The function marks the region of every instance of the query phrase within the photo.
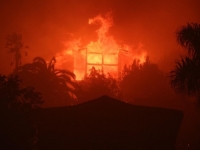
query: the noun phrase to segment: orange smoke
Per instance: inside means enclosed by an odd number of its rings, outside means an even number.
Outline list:
[[[108,31],[111,26],[113,25],[113,21],[111,16],[109,14],[104,17],[100,15],[97,16],[91,19],[89,19],[89,24],[100,24],[101,26],[96,32],[98,36],[98,40],[96,41],[92,41],[88,44],[83,47],[81,47],[81,39],[66,42],[66,44],[67,48],[61,53],[56,54],[57,63],[56,67],[63,68],[67,69],[64,64],[66,64],[70,59],[68,58],[73,58],[73,60],[71,60],[73,64],[73,71],[76,75],[77,80],[83,79],[84,75],[88,74],[88,73],[93,66],[97,69],[101,70],[104,74],[108,73],[117,78],[120,72],[124,65],[129,65],[134,61],[132,60],[137,59],[141,62],[139,63],[144,63],[147,55],[147,53],[143,48],[143,44],[138,44],[138,46],[133,47],[123,44],[124,45],[117,44],[117,43],[114,38],[110,35],[108,35]]]

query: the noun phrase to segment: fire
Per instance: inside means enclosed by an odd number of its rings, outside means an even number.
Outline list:
[[[66,42],[67,49],[62,52],[63,53],[58,53],[56,56],[57,62],[58,62],[56,67],[63,68],[71,56],[72,59],[73,57],[73,70],[76,75],[77,80],[83,79],[84,75],[86,75],[90,70],[93,66],[97,69],[101,70],[104,74],[108,73],[117,78],[119,74],[119,73],[125,64],[129,65],[134,61],[132,60],[137,59],[141,62],[139,63],[144,63],[147,55],[147,52],[143,49],[143,45],[140,43],[137,47],[131,48],[131,46],[125,45],[121,45],[117,44],[117,43],[111,35],[108,35],[109,28],[113,25],[113,21],[111,16],[107,14],[104,18],[100,15],[97,16],[91,19],[90,18],[88,24],[100,24],[101,26],[96,32],[98,36],[98,40],[96,41],[92,41],[88,44],[83,47],[81,47],[81,39]]]

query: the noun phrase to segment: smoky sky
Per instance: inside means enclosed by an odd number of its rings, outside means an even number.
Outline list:
[[[5,51],[5,37],[14,32],[22,34],[24,43],[30,47],[27,51],[28,53],[27,57],[23,56],[22,63],[31,62],[34,57],[39,56],[49,60],[57,53],[65,49],[64,42],[74,39],[80,38],[86,43],[97,38],[95,31],[100,26],[96,25],[89,25],[87,20],[100,14],[104,15],[110,11],[112,14],[114,23],[109,32],[117,41],[130,45],[137,45],[138,43],[142,43],[150,58],[150,60],[155,61],[164,70],[169,70],[173,65],[174,61],[183,51],[176,41],[175,32],[179,27],[188,23],[193,22],[200,23],[200,2],[196,0],[113,0],[32,0],[7,0],[5,1],[1,0],[0,3],[0,60],[2,65],[0,67],[0,73],[5,73],[9,71],[10,65],[9,67],[10,60],[9,56]]]

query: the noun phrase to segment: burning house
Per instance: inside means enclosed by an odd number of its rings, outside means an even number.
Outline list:
[[[63,65],[66,61],[69,56],[73,57],[73,71],[75,74],[77,79],[79,80],[89,73],[90,69],[93,67],[98,70],[101,70],[105,75],[109,73],[112,76],[117,78],[120,72],[124,65],[130,65],[134,59],[138,59],[141,63],[145,62],[145,59],[147,54],[145,50],[144,51],[141,43],[137,48],[134,49],[127,45],[119,45],[112,36],[108,35],[108,31],[109,29],[113,24],[112,18],[109,15],[105,17],[103,17],[100,15],[88,20],[90,25],[91,24],[97,23],[101,25],[99,29],[96,32],[98,36],[98,40],[96,41],[92,41],[83,48],[82,46],[81,48],[81,40],[75,40],[67,42],[67,49],[57,55],[58,66],[60,67],[64,67]]]

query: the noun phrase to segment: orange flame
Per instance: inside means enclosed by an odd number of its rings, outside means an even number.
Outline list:
[[[113,25],[113,21],[109,14],[104,17],[100,15],[99,15],[91,19],[89,19],[89,24],[93,24],[97,23],[101,25],[101,27],[96,31],[98,35],[98,40],[94,42],[95,41],[92,41],[87,45],[83,48],[82,46],[81,48],[81,39],[70,41],[66,43],[67,47],[68,48],[61,53],[56,54],[56,58],[58,63],[56,67],[63,68],[67,60],[69,60],[69,56],[73,57],[73,66],[74,74],[75,72],[77,80],[83,79],[84,75],[86,75],[93,66],[97,69],[99,69],[104,72],[103,73],[107,74],[108,73],[112,75],[114,77],[118,77],[118,75],[121,70],[125,64],[129,65],[134,61],[132,60],[137,59],[141,62],[139,63],[144,63],[147,55],[147,53],[143,48],[143,44],[140,43],[136,48],[131,48],[130,46],[126,45],[121,45],[117,44],[117,43],[112,36],[108,35],[108,31],[111,26]]]

